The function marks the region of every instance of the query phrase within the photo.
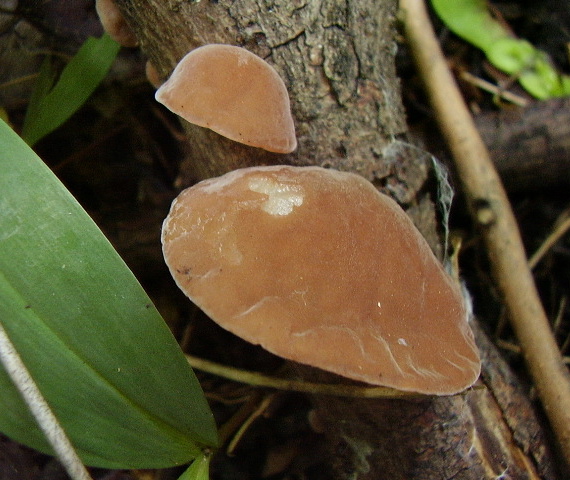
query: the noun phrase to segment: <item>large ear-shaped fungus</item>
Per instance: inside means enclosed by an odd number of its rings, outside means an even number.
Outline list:
[[[182,192],[174,202],[163,226],[162,239],[165,259],[179,287],[212,319],[229,331],[280,356],[368,383],[428,394],[454,394],[473,384],[480,373],[480,360],[467,319],[468,314],[460,290],[447,274],[405,212],[393,201],[360,176],[316,167],[275,166],[242,169],[198,184]]]

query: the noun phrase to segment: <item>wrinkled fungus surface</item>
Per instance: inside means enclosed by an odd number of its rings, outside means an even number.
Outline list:
[[[480,364],[461,294],[432,253],[426,242],[401,208],[360,176],[314,167],[277,166],[244,169],[202,182],[182,192],[175,201],[163,226],[162,241],[166,261],[179,287],[212,319],[231,332],[280,356],[372,384],[430,394],[453,394],[470,386],[479,376]]]
[[[296,149],[297,144],[288,93],[283,81],[273,67],[259,57],[245,49],[229,45],[212,44],[201,47],[191,51],[179,62],[169,79],[156,91],[156,99],[172,111],[191,123],[208,128],[235,141],[279,153],[289,153]]]

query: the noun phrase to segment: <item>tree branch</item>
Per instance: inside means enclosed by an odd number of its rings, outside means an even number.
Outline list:
[[[455,159],[457,171],[473,217],[485,240],[497,283],[504,297],[512,325],[520,343],[527,365],[566,461],[570,465],[570,376],[564,364],[539,297],[526,257],[520,233],[506,194],[488,153],[446,62],[430,23],[423,0],[399,0],[404,16],[406,37],[422,77],[440,127]]]

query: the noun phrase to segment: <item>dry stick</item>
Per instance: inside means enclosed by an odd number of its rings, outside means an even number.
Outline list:
[[[570,230],[570,218],[566,218],[560,225],[557,225],[539,248],[532,256],[529,260],[529,267],[533,270],[547,252]],[[567,215],[567,212],[564,213]]]
[[[272,394],[265,395],[263,399],[258,403],[255,409],[245,420],[240,426],[229,443],[226,449],[226,453],[230,456],[234,455],[236,449],[243,436],[254,421],[265,413],[275,398],[276,393],[270,393]]]
[[[485,240],[497,284],[504,298],[513,328],[518,338],[527,365],[564,457],[570,466],[570,376],[554,339],[528,266],[519,230],[502,184],[445,60],[431,25],[423,0],[400,0],[400,6],[404,17],[406,38],[424,83],[438,122],[456,162],[456,167],[474,219],[477,223]]]
[[[243,370],[220,364],[201,358],[186,354],[187,361],[193,368],[234,381],[247,384],[253,386],[321,395],[327,395],[357,398],[423,398],[427,396],[418,393],[401,391],[386,387],[334,384],[324,384],[284,378],[273,377],[254,372]]]
[[[18,390],[53,449],[61,463],[65,468],[70,477],[74,480],[93,480],[78,456],[60,424],[47,403],[8,336],[8,335],[0,321],[0,364],[4,366],[7,373]]]
[[[463,80],[481,89],[510,102],[517,106],[524,107],[529,106],[529,101],[525,98],[508,91],[504,90],[492,83],[475,76],[468,72],[464,71],[459,74]]]

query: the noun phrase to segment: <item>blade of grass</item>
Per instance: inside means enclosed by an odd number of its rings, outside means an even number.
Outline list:
[[[121,46],[105,33],[100,39],[89,37],[63,70],[56,84],[52,89],[54,75],[49,58],[43,63],[38,80],[27,111],[22,130],[22,137],[29,145],[33,145],[60,126],[67,120],[84,104],[104,78],[111,66]]]
[[[23,126],[23,132],[33,131],[35,129],[34,124],[39,117],[41,110],[41,102],[48,94],[53,87],[57,76],[50,57],[46,56],[41,64],[27,108]]]

